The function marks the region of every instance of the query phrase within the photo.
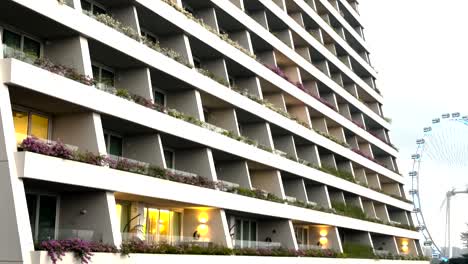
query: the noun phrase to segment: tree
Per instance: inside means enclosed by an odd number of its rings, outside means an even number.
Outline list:
[[[468,231],[464,232],[462,232],[461,235],[461,239],[464,245],[464,246],[468,248]],[[468,224],[467,225],[468,227]]]

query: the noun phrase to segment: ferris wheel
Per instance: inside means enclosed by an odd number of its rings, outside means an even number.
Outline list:
[[[411,179],[411,190],[409,191],[414,205],[413,213],[414,213],[418,228],[424,237],[424,246],[431,246],[433,256],[450,257],[451,253],[450,248],[450,222],[450,199],[455,195],[461,193],[468,193],[468,191],[455,191],[455,189],[448,190],[444,202],[446,204],[445,219],[445,234],[444,251],[435,243],[426,223],[423,212],[420,194],[423,187],[421,183],[429,176],[422,168],[424,164],[432,163],[445,165],[450,168],[468,168],[468,116],[461,116],[459,112],[458,113],[446,114],[432,120],[432,125],[424,128],[424,134],[422,138],[416,140],[416,152],[411,157],[413,161],[412,171],[408,172]],[[440,180],[447,181],[451,180],[449,175],[446,175]]]

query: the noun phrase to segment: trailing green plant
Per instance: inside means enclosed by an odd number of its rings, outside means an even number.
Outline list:
[[[210,78],[215,81],[227,87],[229,87],[229,83],[225,80],[219,77],[210,71],[204,68],[197,68],[197,71],[203,75]]]
[[[323,132],[317,129],[314,129],[314,131],[322,136],[327,138],[338,144],[343,146],[347,148],[350,148],[350,145],[338,139],[333,136],[328,134],[328,133]]]
[[[372,247],[355,243],[351,243],[347,242],[343,244],[343,251],[346,257],[351,258],[353,258],[372,259],[376,257],[375,255]]]
[[[339,214],[350,217],[363,220],[368,220],[368,218],[361,208],[351,205],[345,205],[344,203],[336,202],[332,202],[332,206],[336,211]]]
[[[186,60],[186,59],[177,52],[169,48],[161,47],[159,42],[156,42],[149,39],[140,35],[136,30],[130,27],[126,26],[119,21],[113,17],[107,14],[103,14],[95,15],[91,12],[85,11],[84,13],[98,21],[131,38],[164,55],[190,68],[194,67]]]
[[[189,11],[175,3],[170,0],[162,0],[162,1],[175,9],[184,15],[189,19],[197,23],[209,31],[217,36],[221,39],[242,52],[256,60],[256,56],[249,51],[243,47],[237,42],[231,39],[228,34],[218,32],[218,30],[214,29],[214,28],[207,24],[201,19],[196,17]]]
[[[317,167],[317,169],[324,172],[338,177],[351,182],[356,183],[357,183],[352,174],[348,172],[343,171],[328,167],[324,166],[320,167]]]

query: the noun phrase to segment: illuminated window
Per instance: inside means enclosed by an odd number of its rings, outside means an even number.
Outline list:
[[[40,57],[41,51],[41,43],[33,39],[22,34],[17,33],[6,29],[3,29],[2,39],[4,57],[7,58],[13,57],[16,54],[20,54],[25,56],[34,60]]]
[[[153,208],[146,208],[148,214],[146,224],[146,232],[148,236],[147,240],[153,240],[157,239],[162,240],[180,236],[181,228],[181,213],[172,211]]]
[[[129,232],[130,218],[130,203],[124,202],[117,202],[116,205],[116,209],[117,217],[121,233],[122,232]]]
[[[50,121],[49,117],[26,111],[13,110],[13,117],[17,144],[21,144],[23,140],[27,138],[27,136],[33,136],[37,138],[44,139],[49,139],[49,125]]]

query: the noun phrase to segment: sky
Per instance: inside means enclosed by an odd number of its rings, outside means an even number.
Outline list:
[[[400,170],[408,178],[407,173],[412,170],[411,156],[416,150],[416,139],[423,137],[423,128],[432,125],[430,121],[444,113],[459,112],[463,115],[468,115],[468,106],[466,102],[468,91],[467,79],[468,43],[468,17],[465,12],[468,8],[468,0],[360,0],[360,14],[365,27],[365,36],[371,52],[372,63],[379,72],[379,87],[384,97],[384,115],[392,118],[392,130],[390,135],[393,141],[400,149],[399,162]],[[453,187],[464,189],[468,182],[467,167],[446,166],[443,161],[423,160],[421,175],[421,194],[422,206],[429,230],[440,247],[444,244],[444,214],[440,207],[447,191]],[[467,230],[468,214],[467,205],[468,195],[460,195],[453,199],[452,208],[452,244],[462,246],[459,237],[460,232]],[[446,138],[454,144],[459,140],[464,140],[464,132],[468,142],[468,126],[457,126],[456,131],[461,134]],[[440,127],[439,135],[446,135],[445,125]],[[442,141],[440,145],[441,149],[451,149]],[[460,150],[468,152],[467,147]]]

